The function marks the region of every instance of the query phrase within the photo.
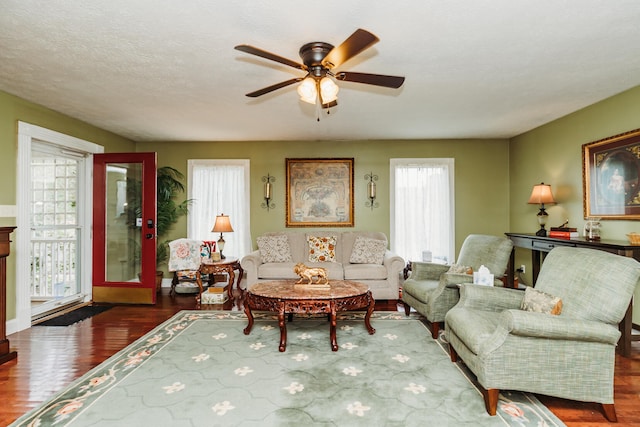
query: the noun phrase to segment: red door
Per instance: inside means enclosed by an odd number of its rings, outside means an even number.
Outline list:
[[[156,304],[156,153],[111,153],[94,155],[93,234],[93,302],[145,304]]]

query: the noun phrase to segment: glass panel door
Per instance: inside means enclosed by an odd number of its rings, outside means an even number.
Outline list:
[[[156,241],[156,153],[97,154],[94,158],[94,230],[93,299],[98,302],[147,303],[155,303],[156,293],[155,271]]]
[[[30,245],[30,292],[32,317],[38,317],[83,299],[80,277],[82,262],[81,239],[83,228],[79,218],[78,205],[80,201],[80,189],[84,180],[84,156],[70,152],[64,153],[50,145],[34,142],[32,149],[30,190],[31,194],[30,205],[31,228]]]

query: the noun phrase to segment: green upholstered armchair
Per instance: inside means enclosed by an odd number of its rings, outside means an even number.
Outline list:
[[[484,390],[485,404],[490,415],[495,415],[500,389],[525,391],[574,400],[600,403],[607,420],[616,421],[613,388],[616,344],[621,335],[618,325],[624,316],[640,277],[640,264],[633,259],[591,249],[559,247],[552,250],[546,257],[535,285],[536,290],[561,298],[562,310],[559,316],[520,309],[526,293],[518,290],[468,285],[462,285],[460,302],[446,314],[446,336],[449,341],[451,358],[455,362],[459,356],[476,376]]]
[[[454,285],[473,282],[473,276],[469,274],[453,273],[448,272],[451,266],[446,265],[420,262],[413,262],[410,276],[405,281],[402,288],[402,298],[407,316],[412,307],[429,321],[431,326],[432,337],[436,340],[446,314],[459,300],[459,291]],[[503,286],[499,279],[505,272],[513,246],[511,240],[503,237],[473,234],[466,237],[460,250],[456,265],[470,267],[477,272],[482,264],[494,275],[496,285]]]

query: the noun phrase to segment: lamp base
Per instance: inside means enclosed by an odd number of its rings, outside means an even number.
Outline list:
[[[221,250],[220,253],[220,257],[221,259],[225,259],[226,258],[223,254]],[[545,234],[546,236],[546,233]]]
[[[547,232],[545,228],[543,227],[542,227],[536,232],[536,236],[542,237],[546,237],[547,236]]]

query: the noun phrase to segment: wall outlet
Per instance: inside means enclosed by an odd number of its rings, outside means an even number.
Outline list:
[[[522,272],[522,274],[525,274],[526,271],[525,266],[523,263],[518,270]]]

